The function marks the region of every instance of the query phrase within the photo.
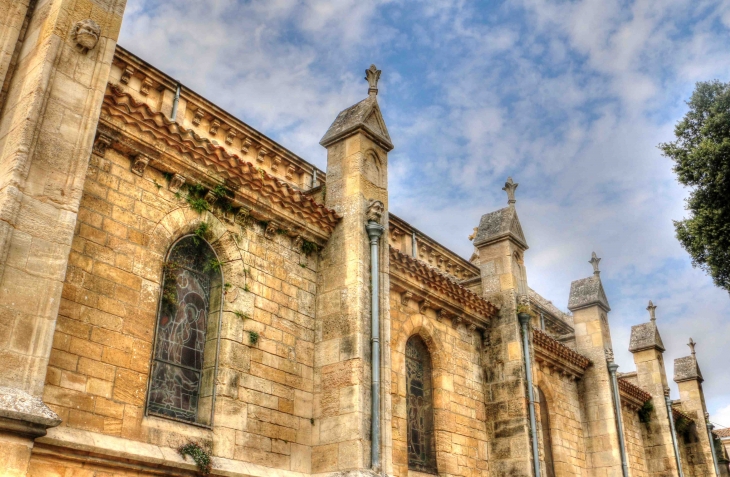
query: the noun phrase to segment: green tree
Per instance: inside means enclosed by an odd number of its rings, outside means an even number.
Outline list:
[[[686,202],[689,218],[674,222],[677,238],[691,257],[693,266],[701,268],[712,277],[716,285],[730,292],[730,83],[723,83],[716,80],[709,82],[698,82],[688,103],[689,111],[675,127],[676,140],[659,146],[665,156],[671,158],[675,162],[674,170],[680,183],[691,188],[690,195]]]

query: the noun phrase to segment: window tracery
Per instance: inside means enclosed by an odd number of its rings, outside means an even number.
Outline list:
[[[409,469],[422,472],[436,473],[436,461],[434,427],[432,389],[432,374],[430,353],[422,339],[418,335],[410,337],[406,345],[407,436],[408,464]]]
[[[214,332],[220,316],[221,272],[215,254],[207,242],[195,236],[186,236],[173,245],[164,266],[161,296],[158,314],[147,404],[147,413],[183,421],[210,425],[213,388],[203,383],[214,383],[216,357],[217,348],[206,345],[217,338]]]

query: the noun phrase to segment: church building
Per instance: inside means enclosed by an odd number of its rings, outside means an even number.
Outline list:
[[[709,422],[695,344],[690,338],[690,353],[673,364],[679,395],[669,393],[657,307],[649,300],[646,322],[632,327],[630,343],[615,343],[633,352],[635,371],[619,372],[613,357],[610,304],[601,282],[599,256],[585,257],[585,275],[571,282],[567,313],[530,287],[525,263],[531,227],[518,219],[517,182],[505,180],[505,208],[485,213],[470,237],[475,253],[466,260],[391,212],[388,195],[388,155],[398,141],[390,136],[378,103],[379,70],[373,65],[365,71],[364,99],[339,113],[320,141],[328,156],[324,171],[116,44],[125,0],[0,0],[0,416],[0,475],[42,477],[242,476],[255,477],[459,476],[464,477],[729,477],[727,451]]]

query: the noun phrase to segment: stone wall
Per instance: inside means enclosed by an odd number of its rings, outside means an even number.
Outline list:
[[[483,372],[481,360],[481,340],[478,334],[471,332],[462,324],[455,329],[450,320],[437,321],[434,310],[427,309],[424,314],[420,314],[418,303],[412,300],[404,307],[399,293],[391,292],[390,297],[392,371],[391,379],[393,455],[393,472],[396,477],[408,477],[406,401],[405,349],[408,338],[418,333],[427,345],[431,354],[433,374],[433,403],[434,407],[437,465],[439,475],[455,475],[469,477],[488,476],[488,446],[485,425],[485,403]]]
[[[647,425],[640,422],[638,412],[625,406],[622,409],[622,421],[624,429],[624,435],[630,473],[631,477],[648,477],[645,453],[645,444],[643,436]]]
[[[546,367],[540,367],[536,373],[536,382],[546,397],[551,429],[552,450],[555,472],[559,476],[586,476],[585,440],[582,425],[582,413],[578,386],[578,382]],[[544,442],[542,436],[545,430],[541,428],[541,449]],[[541,422],[538,415],[537,422]]]
[[[131,172],[130,159],[109,148],[104,156],[93,154],[82,197],[45,386],[44,401],[63,418],[62,426],[121,437],[172,449],[192,439],[213,443],[213,455],[282,469],[309,473],[311,456],[314,318],[316,259],[303,256],[287,235],[274,233],[265,238],[262,225],[254,221],[247,226],[222,222],[211,213],[201,215],[189,209],[184,199],[169,191],[164,175],[148,166],[142,177]],[[211,225],[207,237],[221,261],[225,292],[221,327],[214,424],[210,429],[145,415],[145,403],[164,256],[175,239],[194,230],[202,221]],[[259,335],[256,345],[251,344],[251,332]]]

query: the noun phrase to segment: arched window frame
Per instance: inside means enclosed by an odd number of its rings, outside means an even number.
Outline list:
[[[435,422],[433,402],[433,370],[431,353],[426,343],[420,335],[414,334],[407,340],[405,352],[406,398],[406,407],[407,411],[406,420],[407,431],[406,442],[406,448],[408,459],[408,470],[438,475],[436,453]],[[425,430],[423,437],[423,443],[426,447],[427,459],[417,462],[413,459],[411,448],[413,434],[412,421],[415,417],[412,413],[418,411],[412,408],[412,387],[411,366],[416,364],[417,358],[409,356],[409,347],[413,342],[422,352],[418,359],[423,369],[423,380],[424,406],[422,407]]]
[[[206,240],[193,234],[187,234],[180,237],[169,247],[164,260],[160,283],[160,289],[153,342],[153,347],[149,370],[147,390],[145,405],[145,415],[179,422],[205,428],[213,428],[214,421],[215,397],[216,399],[215,384],[217,378],[220,349],[220,331],[222,323],[223,309],[223,271],[220,265],[215,276],[215,283],[211,283],[208,304],[206,330],[206,335],[204,340],[203,363],[200,373],[200,380],[198,384],[198,405],[196,419],[192,420],[182,419],[177,417],[156,412],[150,410],[150,402],[153,389],[153,375],[154,365],[157,360],[160,334],[160,323],[164,303],[163,296],[165,292],[166,266],[177,246],[189,238],[205,245],[216,262],[220,264],[221,262],[215,248]],[[203,393],[208,393],[210,397],[209,413],[200,408],[200,397],[208,397]],[[208,343],[215,339],[215,353],[211,362],[208,352]],[[206,377],[206,371],[211,374]],[[217,306],[217,310],[210,311]]]

